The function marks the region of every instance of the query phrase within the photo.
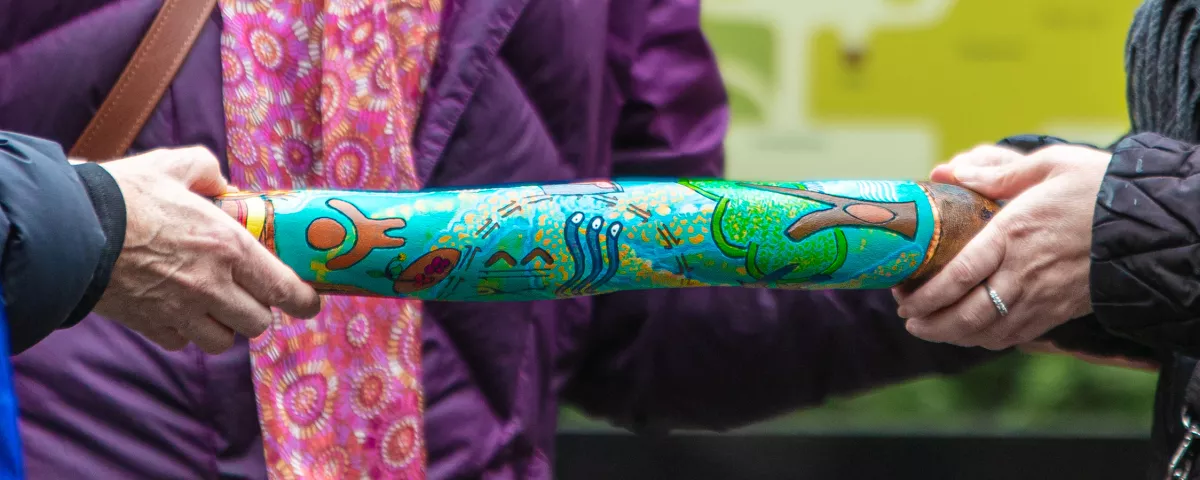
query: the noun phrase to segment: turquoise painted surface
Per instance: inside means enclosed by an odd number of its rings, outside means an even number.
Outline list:
[[[270,203],[271,211],[261,237],[301,276],[328,291],[452,301],[512,301],[549,299],[630,290],[708,286],[738,286],[799,289],[872,289],[892,287],[911,276],[923,263],[936,228],[929,198],[917,183],[870,181],[749,183],[718,180],[629,180],[526,185],[480,189],[387,193],[325,191],[279,192],[223,200],[244,203],[243,210],[254,210],[253,201]]]

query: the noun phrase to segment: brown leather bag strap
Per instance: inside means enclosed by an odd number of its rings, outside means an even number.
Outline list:
[[[110,160],[124,156],[154,110],[187,56],[218,0],[165,0],[158,14],[113,88],[70,152],[70,157],[95,161]]]

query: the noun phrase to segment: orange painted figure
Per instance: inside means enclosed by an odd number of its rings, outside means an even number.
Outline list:
[[[352,223],[351,247],[345,252],[329,260],[325,265],[329,270],[339,270],[348,268],[364,259],[372,251],[378,248],[392,248],[405,246],[405,239],[389,236],[390,232],[406,227],[404,218],[376,219],[367,218],[355,205],[340,199],[332,199],[326,204],[347,217]],[[348,237],[347,230],[336,219],[323,217],[315,220],[309,225],[306,236],[310,245],[317,250],[332,250],[344,245]]]

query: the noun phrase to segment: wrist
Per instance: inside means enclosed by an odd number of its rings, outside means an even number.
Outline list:
[[[92,280],[80,301],[60,328],[67,328],[79,322],[92,311],[108,286],[114,266],[124,246],[127,219],[125,202],[117,182],[104,168],[92,163],[80,162],[73,165],[86,189],[106,239],[100,260],[93,275]]]

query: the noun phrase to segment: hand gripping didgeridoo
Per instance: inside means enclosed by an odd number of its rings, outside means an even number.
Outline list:
[[[384,193],[349,191],[287,191],[233,194],[217,198],[218,205],[322,293],[399,297],[443,301],[521,301],[551,299],[632,290],[710,286],[760,287],[786,289],[878,289],[923,281],[944,266],[997,212],[997,204],[964,189],[950,185],[899,181],[741,182],[721,180],[623,180]]]

